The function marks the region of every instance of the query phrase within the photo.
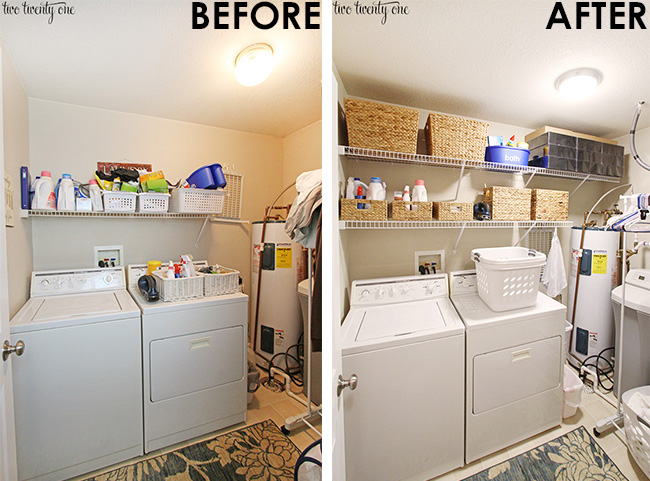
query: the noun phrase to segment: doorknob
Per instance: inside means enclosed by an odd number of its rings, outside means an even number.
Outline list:
[[[352,374],[349,380],[345,380],[342,375],[339,375],[337,389],[337,397],[340,397],[341,393],[344,389],[348,387],[352,390],[356,389],[358,382],[358,378],[356,374]]]
[[[25,348],[24,342],[21,340],[18,341],[15,346],[11,346],[9,340],[5,340],[3,344],[2,351],[2,357],[3,361],[7,360],[11,354],[15,352],[17,356],[21,356],[24,352]]]

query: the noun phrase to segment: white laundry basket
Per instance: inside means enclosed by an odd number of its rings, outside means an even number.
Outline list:
[[[639,393],[644,396],[650,397],[650,386],[642,386],[626,391],[622,396],[622,409],[624,417],[624,429],[628,448],[633,457],[646,476],[650,477],[650,419],[643,417],[642,413],[636,412],[630,406],[630,399],[635,393]]]
[[[477,274],[477,284],[479,296],[493,311],[499,312],[532,306],[536,303],[541,269],[546,260],[545,254],[529,249],[521,247],[500,247],[498,248],[484,248],[472,250],[471,257],[475,262]]]

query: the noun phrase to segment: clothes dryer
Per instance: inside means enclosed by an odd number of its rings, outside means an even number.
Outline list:
[[[560,424],[562,419],[563,389],[563,352],[566,312],[566,307],[543,294],[538,293],[536,304],[532,307],[500,312],[493,312],[478,296],[475,270],[450,273],[451,299],[466,328],[465,422],[466,426],[465,461],[469,463]]]
[[[409,479],[429,479],[462,466],[464,441],[464,327],[449,300],[446,274],[354,281],[351,290],[351,307],[343,325],[342,352],[343,377],[348,378],[354,374],[359,379],[355,390],[346,389],[341,393],[344,397],[346,472],[348,481],[393,481]]]
[[[142,317],[143,392],[144,396],[144,451],[148,452],[199,436],[246,420],[247,398],[247,328],[248,296],[240,293],[173,302],[149,302],[142,297],[137,286],[138,279],[147,273],[147,265],[130,265],[129,270],[129,291],[140,309]]]

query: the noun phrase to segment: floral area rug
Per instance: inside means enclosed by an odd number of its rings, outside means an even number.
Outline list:
[[[521,481],[525,480],[546,481],[581,481],[585,480],[606,481],[627,481],[627,479],[590,435],[585,428],[582,426],[556,439],[465,479],[464,481]]]
[[[294,466],[301,452],[279,429],[271,420],[266,421],[232,432],[149,459],[90,478],[84,481],[176,481],[293,481]]]

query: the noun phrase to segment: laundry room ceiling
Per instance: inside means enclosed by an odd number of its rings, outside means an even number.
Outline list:
[[[571,30],[555,24],[549,31],[546,27],[556,2],[548,0],[460,0],[400,1],[409,8],[409,15],[388,15],[383,25],[380,15],[335,14],[333,21],[333,61],[349,95],[536,129],[544,124],[611,138],[623,135],[629,131],[637,103],[642,100],[650,102],[650,31],[637,28],[610,29],[610,3],[625,3],[625,12],[630,2],[608,2],[601,14],[601,29],[596,28],[596,12],[592,9],[577,30],[575,16],[576,2],[561,2],[571,23]],[[583,100],[566,101],[555,88],[555,80],[564,72],[579,67],[592,67],[603,73],[603,81],[595,94]],[[641,114],[640,128],[650,126],[650,105]],[[628,15],[615,20],[629,28]],[[642,18],[646,26],[650,27],[650,10]]]
[[[321,118],[321,30],[289,29],[276,28],[260,30],[244,19],[238,29],[215,29],[212,2],[206,2],[211,22],[206,29],[192,30],[192,3],[185,0],[162,1],[68,0],[67,5],[75,7],[75,15],[55,15],[50,25],[45,15],[0,14],[0,32],[24,86],[28,97],[178,120],[231,129],[283,137]],[[275,67],[268,79],[259,85],[250,88],[238,84],[234,75],[234,60],[241,50],[254,43],[268,43],[275,51]],[[18,5],[23,3],[15,0],[7,3]]]

